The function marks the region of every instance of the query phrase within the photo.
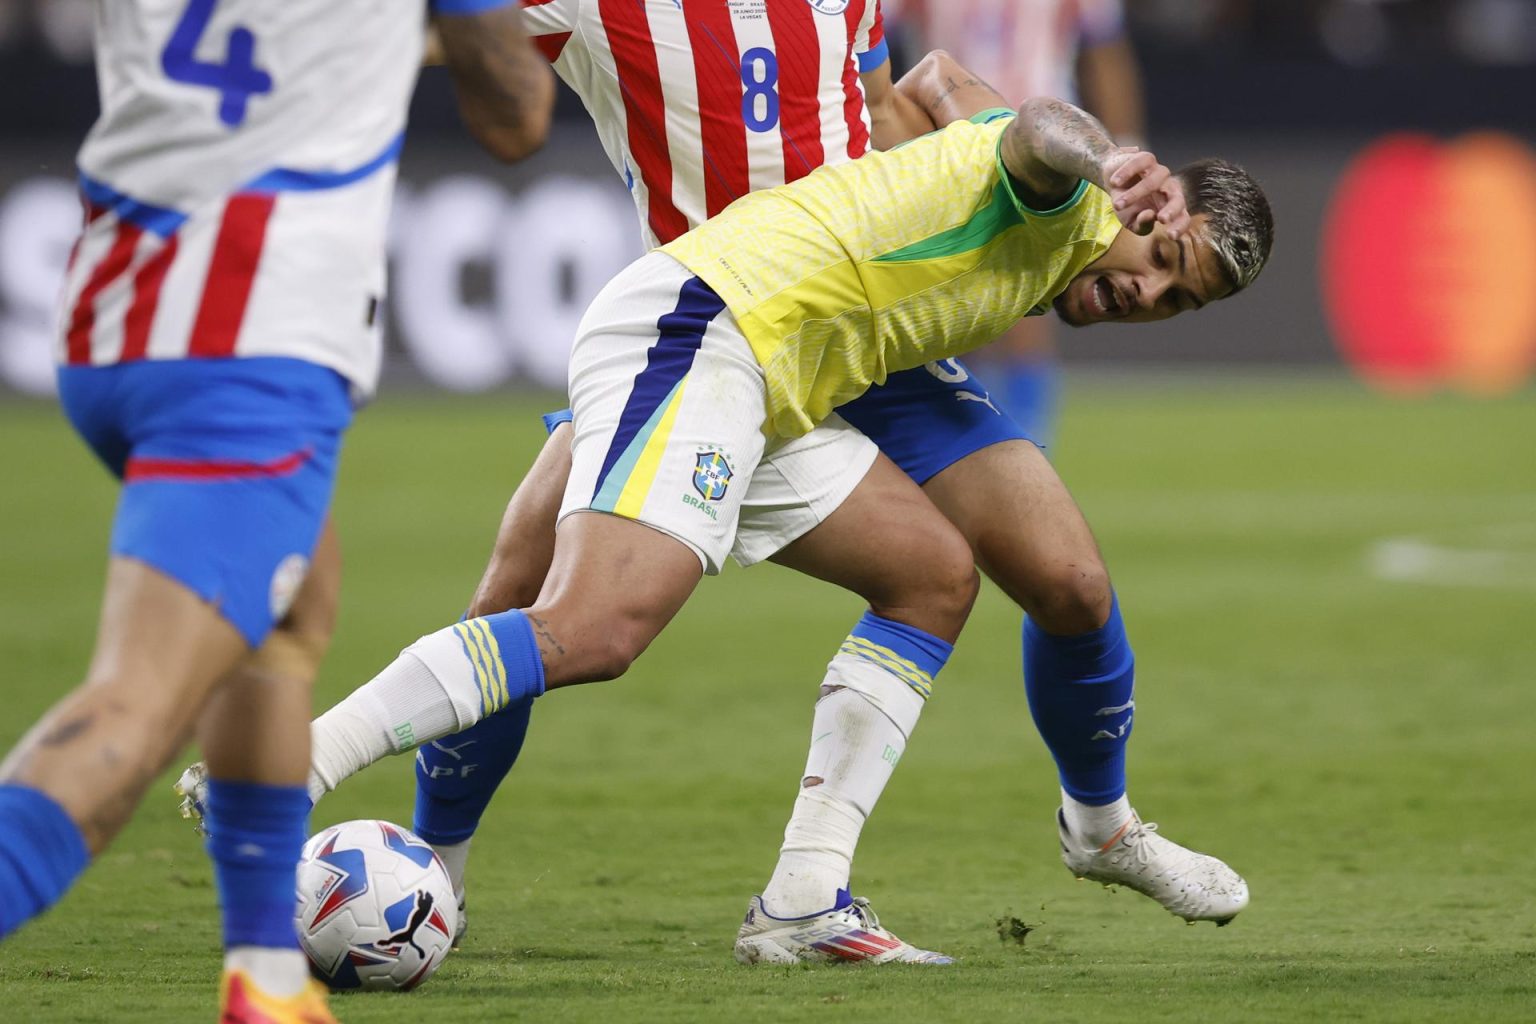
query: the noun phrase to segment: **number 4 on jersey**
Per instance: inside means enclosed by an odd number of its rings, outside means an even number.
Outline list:
[[[242,26],[232,26],[227,41],[223,63],[198,61],[195,51],[213,15],[217,0],[190,0],[161,55],[162,68],[170,80],[218,90],[220,96],[219,117],[222,122],[233,129],[245,120],[249,98],[272,92],[273,80],[268,73],[254,64],[255,36],[250,30]]]

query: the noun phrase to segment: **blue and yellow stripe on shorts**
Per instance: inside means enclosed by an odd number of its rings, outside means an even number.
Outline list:
[[[459,622],[452,627],[471,665],[474,677],[480,693],[482,715],[491,715],[507,705],[509,698],[506,672],[498,642],[488,623],[482,617]]]
[[[657,320],[658,340],[647,353],[647,366],[637,374],[599,473],[590,508],[637,519],[658,472],[681,403],[687,377],[710,322],[726,307],[724,301],[701,279],[692,276],[680,289],[677,307]]]

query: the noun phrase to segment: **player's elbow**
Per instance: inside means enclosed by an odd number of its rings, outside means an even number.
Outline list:
[[[497,18],[515,17],[516,10],[500,10],[493,17],[440,19],[439,32],[464,124],[476,141],[499,161],[512,162],[528,156],[543,144],[549,132],[555,97],[554,72],[513,23],[497,25]]]
[[[477,141],[488,153],[501,162],[510,163],[524,159],[542,147],[547,140],[552,120],[553,82],[546,77],[534,95],[525,95],[519,102],[492,110],[483,108],[465,112],[466,125]]]
[[[948,68],[956,66],[956,62],[949,52],[943,49],[934,49],[925,54],[914,67],[914,70],[927,74],[940,73]]]
[[[1049,114],[1051,107],[1060,102],[1048,96],[1033,96],[1024,100],[1019,106],[1018,111],[1020,124],[1033,124],[1036,116],[1044,116]]]
[[[483,148],[498,161],[505,163],[514,163],[527,157],[541,148],[547,138],[550,120],[546,117],[539,121],[519,123],[515,125],[502,125],[471,128],[472,133]]]
[[[956,81],[973,76],[947,51],[942,49],[935,49],[924,55],[904,79],[909,78],[920,84],[926,94],[941,95]]]

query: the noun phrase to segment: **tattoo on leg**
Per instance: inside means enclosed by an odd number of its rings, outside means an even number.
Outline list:
[[[549,656],[551,649],[563,657],[566,653],[566,649],[558,640],[548,628],[546,620],[529,614],[528,618],[535,628],[535,633],[540,642],[541,653]]]
[[[93,724],[95,712],[87,711],[61,723],[41,738],[40,745],[49,747],[65,745],[85,731]]]

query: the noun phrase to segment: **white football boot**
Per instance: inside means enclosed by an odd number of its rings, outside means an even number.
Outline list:
[[[734,947],[735,959],[742,964],[774,963],[781,964],[836,962],[946,964],[954,963],[951,957],[914,947],[880,926],[878,918],[865,898],[851,896],[847,890],[839,890],[833,909],[800,918],[778,918],[767,912],[759,895],[752,898]]]
[[[1158,834],[1156,823],[1144,823],[1135,815],[1109,842],[1100,847],[1085,844],[1070,833],[1063,812],[1058,809],[1057,820],[1064,863],[1075,876],[1108,885],[1122,885],[1150,897],[1172,913],[1189,922],[1209,920],[1224,926],[1249,903],[1247,883],[1222,860],[1185,848]]]
[[[202,762],[196,762],[189,766],[182,774],[173,788],[176,795],[181,797],[180,808],[181,817],[193,821],[196,832],[200,835],[207,835],[205,824],[205,811],[208,787],[208,774],[206,765]]]
[[[459,948],[468,929],[467,923],[466,900],[465,890],[461,889],[456,893],[458,914],[457,922],[452,944],[453,949]]]

